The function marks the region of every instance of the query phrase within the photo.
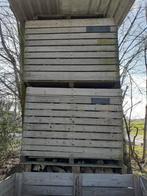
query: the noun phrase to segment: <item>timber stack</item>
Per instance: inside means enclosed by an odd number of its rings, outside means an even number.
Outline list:
[[[123,141],[122,98],[120,86],[120,82],[118,52],[118,28],[127,14],[134,1],[134,0],[64,0],[42,0],[10,0],[11,6],[17,18],[25,29],[24,38],[24,57],[23,74],[26,87],[25,108],[23,128],[23,141],[21,153],[22,161],[31,171],[62,172],[85,173],[124,173]]]

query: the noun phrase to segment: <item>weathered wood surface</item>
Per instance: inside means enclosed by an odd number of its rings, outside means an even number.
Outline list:
[[[63,174],[45,173],[25,173],[23,177],[23,188],[22,193],[23,191],[23,196],[34,195],[64,195],[62,196],[71,195],[71,196],[75,193],[73,193],[74,181],[74,176],[71,174]]]
[[[67,51],[72,52],[70,51],[75,52],[79,51],[82,52],[86,52],[84,51],[91,52],[104,52],[102,51],[109,52],[116,51],[116,47],[114,45],[110,46],[112,45],[105,46],[106,45],[102,46],[55,46],[57,47],[53,46],[51,47],[47,46],[33,47],[34,46],[28,47],[26,47],[25,50],[27,52],[56,52],[54,51],[59,52],[69,52]]]
[[[61,40],[59,39],[63,40],[66,39],[64,40],[73,39],[103,39],[107,38],[112,39],[116,39],[116,33],[90,33],[84,32],[86,33],[81,33],[77,34],[79,33],[59,34],[60,33],[56,34],[42,34],[36,35],[38,34],[28,35],[28,33],[25,37],[26,40]]]
[[[15,196],[15,175],[14,175],[10,177],[1,182],[0,183],[0,196]]]
[[[121,196],[136,196],[134,195],[135,189],[134,185],[133,176],[131,175],[111,175],[81,174],[80,175],[52,173],[25,173],[23,179],[23,196],[30,195],[73,195],[82,196],[89,196],[93,195],[108,196],[106,195],[116,196],[120,195]]]
[[[38,47],[41,46],[92,46],[90,45],[95,46],[111,46],[116,45],[116,39],[100,38],[102,39],[77,39],[69,40],[71,39],[67,40],[66,39],[64,40],[26,40],[26,45],[27,47],[38,46]]]
[[[74,27],[82,27],[82,28],[86,26],[89,26],[90,23],[90,26],[100,26],[98,27],[105,26],[114,26],[116,25],[113,19],[109,18],[100,18],[98,19],[74,19],[76,20],[71,19],[67,20],[68,19],[64,20],[38,20],[26,21],[26,26],[25,24],[26,29],[39,28],[46,28],[50,27],[53,28]]]
[[[63,27],[65,26],[57,27],[59,26],[55,27],[49,28],[51,26],[43,27],[39,27],[39,25],[37,29],[37,27],[28,27],[27,22],[26,25],[26,29],[25,33],[28,34],[45,34],[62,33],[86,33],[88,31],[89,33],[94,31],[94,29],[97,33],[106,32],[107,34],[108,30],[110,32],[115,32],[117,31],[117,27],[115,26],[111,26],[115,24],[108,23],[106,27],[106,24],[102,24],[100,27],[98,23],[95,23],[94,27],[93,25],[92,27],[93,23],[93,19],[91,23],[91,29],[88,25],[84,24],[84,25],[80,27],[81,24],[79,22],[78,25],[79,27]],[[85,20],[81,20],[82,23]],[[96,29],[95,27],[96,25]],[[60,22],[61,24],[61,21]]]
[[[46,195],[74,195],[75,191],[79,190],[79,193],[76,193],[76,195],[89,196],[92,194],[96,195],[105,196],[107,195],[118,196],[118,194],[122,196],[134,196],[133,182],[133,178],[132,175],[122,175],[124,176],[118,175],[107,175],[81,174],[79,177],[72,174],[42,174],[44,173],[36,174],[26,173],[24,176],[24,187],[23,192],[28,193],[26,194],[39,195],[37,194]],[[77,177],[79,179],[78,184],[76,181]],[[74,188],[74,183],[76,183],[76,185]]]
[[[118,62],[117,32],[117,28],[110,21],[110,24],[105,23],[101,25],[101,21],[95,19],[87,20],[83,19],[83,21],[81,20],[74,20],[74,22],[70,22],[70,20],[65,21],[65,23],[61,20],[55,22],[54,27],[51,26],[53,25],[52,21],[39,21],[36,23],[31,23],[26,24],[25,47],[25,51],[24,58],[25,56],[24,75],[24,80],[27,82],[67,82],[71,81],[82,82],[100,82],[104,81],[109,82],[115,82],[119,81]],[[43,26],[48,24],[50,26]],[[79,24],[80,22],[84,25]]]
[[[75,196],[75,194],[78,196],[92,196],[90,195],[99,196],[109,196],[107,195],[114,196],[146,196],[147,188],[147,180],[143,177],[139,177],[131,175],[106,174],[83,174],[61,173],[41,173],[26,172],[22,173],[17,173],[10,177],[0,183],[0,196],[35,196],[40,195],[53,196],[62,195]]]
[[[146,177],[142,177],[141,179],[140,177],[140,184],[142,192],[142,196],[146,196],[147,194],[147,178]]]
[[[66,88],[33,88],[29,87],[27,91],[23,132],[22,156],[39,157],[56,157],[71,158],[69,157],[78,158],[93,158],[122,160],[122,116],[121,95],[121,91],[117,89],[74,89]]]
[[[72,97],[69,95],[65,96],[63,95],[60,97],[59,97],[55,95],[45,96],[47,95],[42,96],[38,94],[37,96],[33,95],[27,96],[26,94],[26,105],[30,104],[29,103],[33,105],[33,103],[36,104],[44,104],[41,106],[44,108],[44,106],[42,106],[45,104],[49,105],[46,107],[52,109],[54,105],[55,108],[62,109],[63,107],[67,108],[67,104],[68,106],[68,109],[70,106],[74,109],[75,108],[83,110],[84,107],[86,111],[89,106],[89,104],[92,109],[92,107],[96,107],[94,108],[98,109],[97,106],[97,105],[90,105],[91,104],[91,96],[87,95],[86,96],[84,95],[80,96],[72,95]],[[119,107],[122,107],[118,105],[122,103],[122,98],[118,96],[114,97],[113,96],[111,92],[109,97],[107,94],[102,94],[102,90],[101,93],[101,95],[91,95],[95,98],[99,98],[104,101],[108,99],[111,106],[112,105]],[[98,106],[98,107],[102,108],[105,107],[105,108],[110,106],[106,105],[104,106],[100,105],[102,106]],[[102,111],[105,109],[101,109]],[[106,111],[110,111],[109,109]],[[68,105],[69,103],[71,104],[69,105]],[[114,110],[117,111],[117,109]],[[61,104],[62,102],[62,106]]]
[[[100,175],[102,174],[95,175],[89,174],[88,176],[84,174],[80,176],[81,178],[82,190],[82,194],[83,196],[98,195],[102,196],[106,195],[115,196],[134,196],[134,187],[132,175]]]
[[[28,87],[27,90],[27,95],[39,96],[52,96],[56,95],[71,96],[83,96],[100,97],[121,97],[121,90],[119,89],[89,89],[67,88],[36,88]],[[74,97],[73,98],[74,100]]]
[[[79,81],[83,81],[87,82],[91,81],[95,82],[102,81],[119,81],[119,77],[117,73],[113,72],[78,72],[26,72],[24,75],[26,81],[37,82],[41,81],[45,82],[52,81],[62,81],[66,82],[75,81],[75,82]]]

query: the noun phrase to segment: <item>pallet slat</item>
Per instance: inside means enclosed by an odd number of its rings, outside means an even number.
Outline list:
[[[88,117],[91,118],[109,118],[122,119],[122,113],[120,112],[92,112],[86,111],[88,112],[84,111],[83,112],[79,111],[60,111],[44,110],[34,110],[30,109],[32,110],[26,110],[25,113],[26,116],[30,116],[47,117],[73,117],[88,118]]]
[[[111,65],[99,66],[98,65],[94,66],[90,65],[91,66],[87,65],[89,66],[81,65],[83,66],[79,65],[74,66],[72,65],[66,65],[68,66],[64,65],[65,66],[59,65],[60,66],[56,65],[33,65],[31,66],[25,65],[24,70],[26,72],[55,72],[55,71],[58,72],[89,72],[93,71],[100,72],[104,72],[108,71],[107,72],[111,71],[112,72],[116,71],[116,67],[115,65]]]
[[[90,159],[107,159],[120,160],[122,158],[122,154],[120,150],[120,149],[115,150],[107,149],[102,149],[102,151],[98,151],[94,153],[95,152],[91,153],[87,153],[83,152],[78,153],[64,152],[59,152],[53,151],[55,152],[39,151],[22,151],[22,156],[38,157],[42,157],[47,158],[45,157],[56,158],[81,158],[85,159],[83,158]]]
[[[108,26],[106,25],[114,26],[115,24],[113,19],[109,18],[105,18],[103,19],[79,19],[71,20],[73,19],[65,20],[46,20],[38,21],[40,20],[34,21],[36,20],[28,21],[26,22],[26,26],[24,27],[29,28],[41,28],[56,27],[54,28],[61,27],[75,27],[92,26]]]
[[[104,126],[88,125],[78,125],[58,124],[38,124],[24,123],[24,130],[29,131],[31,130],[38,131],[42,130],[47,131],[59,131],[70,132],[84,132],[101,133],[122,133],[121,126]]]
[[[88,108],[91,103],[91,105],[91,107],[93,107],[97,109],[98,104],[92,104],[92,98],[93,98],[96,99],[100,99],[102,100],[109,99],[109,102],[110,106],[113,105],[117,107],[120,107],[122,103],[122,98],[120,97],[111,97],[105,96],[107,97],[102,96],[102,97],[95,96],[89,97],[88,95],[86,96],[74,96],[76,95],[70,96],[64,96],[64,95],[59,97],[51,95],[49,96],[43,96],[39,95],[35,96],[31,95],[30,96],[26,96],[26,102],[29,104],[33,104],[31,103],[37,104],[35,103],[42,104],[40,103],[47,104],[48,104],[48,108],[53,108],[49,105],[52,104],[54,104],[55,109],[57,106],[59,110],[61,108],[65,109],[62,107],[62,103],[64,107],[67,108],[67,103],[70,108],[70,106],[74,108],[73,104],[76,104],[77,110],[79,107],[79,110],[82,109],[81,104],[86,108],[86,104]],[[60,108],[56,105],[59,105],[60,102]],[[103,107],[103,105],[100,106]],[[115,111],[117,111],[116,109]],[[108,110],[109,112],[109,109]]]
[[[25,138],[23,139],[23,143],[25,146],[29,145],[33,145],[56,146],[61,146],[61,147],[65,146],[70,147],[70,146],[72,147],[76,146],[77,147],[87,147],[92,148],[90,147],[109,148],[121,148],[122,146],[122,144],[118,141],[102,141],[98,140],[100,141],[89,140],[91,139],[87,140],[77,140],[71,139],[67,140],[63,139],[64,140],[56,139],[44,139],[38,138],[40,139],[36,138]]]
[[[122,160],[122,118],[121,95],[121,91],[118,89],[91,89],[49,88],[33,88],[29,87],[27,90],[27,97],[26,99],[23,138],[22,156],[34,157],[67,158],[71,157],[78,158],[88,158]],[[117,101],[117,105],[110,105],[113,101]]]
[[[70,100],[66,97],[69,101],[69,103],[67,104],[65,99],[65,103],[56,103],[52,103],[52,100],[47,100],[50,102],[45,104],[43,100],[38,101],[38,103],[37,103],[30,102],[32,103],[26,102],[25,107],[27,109],[32,109],[39,110],[37,109],[45,110],[43,109],[50,110],[65,110],[76,111],[100,111],[98,112],[102,111],[107,112],[105,111],[121,112],[122,110],[121,102],[120,105],[99,105],[95,104],[91,105],[87,103],[88,104],[74,104],[70,103]],[[71,103],[72,101],[73,97],[72,99],[71,97]],[[35,99],[34,99],[34,102],[37,100]],[[101,98],[104,99],[106,98]],[[56,102],[56,100],[54,101]],[[32,98],[33,100],[33,97]]]
[[[59,40],[66,39],[64,40],[73,39],[100,39],[108,38],[111,39],[116,39],[116,34],[114,33],[80,33],[78,34],[72,33],[70,34],[45,34],[39,35],[41,34],[30,35],[26,35],[26,40]]]
[[[50,34],[57,33],[55,34],[60,33],[83,33],[90,32],[88,33],[93,32],[100,32],[98,33],[102,32],[106,33],[107,32],[116,32],[117,28],[116,26],[99,26],[95,25],[95,26],[78,27],[60,27],[56,28],[52,27],[53,28],[48,27],[44,28],[28,28],[26,27],[25,33],[28,34]]]
[[[94,133],[96,134],[90,133],[86,133],[82,134],[84,133],[72,132],[59,132],[53,131],[55,132],[40,131],[34,132],[36,131],[24,131],[23,133],[23,137],[26,138],[28,137],[33,138],[54,138],[58,139],[56,138],[65,139],[86,139],[84,140],[88,139],[99,140],[121,141],[122,139],[122,135],[119,133]]]
[[[28,87],[27,90],[27,95],[31,96],[29,95],[37,96],[35,95],[48,96],[56,95],[61,96],[89,96],[94,97],[98,96],[103,97],[103,96],[110,97],[121,97],[121,90],[119,89],[86,89],[70,88],[38,88]],[[74,97],[73,98],[74,100]]]
[[[116,51],[116,46],[114,45],[109,45],[107,46],[55,46],[57,47],[52,46],[48,47],[50,46],[45,46],[35,47],[31,46],[31,47],[29,46],[25,47],[25,52],[72,52],[70,51],[74,52],[78,52],[76,51],[83,52],[107,52]]]
[[[69,124],[86,125],[103,125],[112,126],[110,125],[121,126],[122,124],[122,120],[118,119],[104,118],[92,118],[94,119],[86,118],[80,118],[70,117],[72,118],[64,117],[27,117],[27,115],[24,119],[24,123],[28,123],[45,124]]]
[[[25,65],[63,65],[61,66],[66,65],[112,65],[116,64],[116,65],[118,64],[115,58],[111,58],[105,59],[107,58],[103,59],[105,58],[99,59],[86,59],[83,58],[79,59],[25,59]]]
[[[45,58],[49,59],[52,58],[50,59],[59,58],[112,58],[116,57],[116,53],[114,52],[43,52],[45,53],[37,52],[39,53],[35,52],[30,52],[32,53],[25,53],[25,58],[33,58],[38,59],[38,58],[42,59]]]
[[[67,40],[66,39],[64,40],[26,40],[25,44],[27,45],[25,46],[103,46],[116,45],[117,41],[116,39],[104,38],[99,39],[101,38],[96,39],[94,38],[92,39],[79,39],[69,40],[71,39]]]

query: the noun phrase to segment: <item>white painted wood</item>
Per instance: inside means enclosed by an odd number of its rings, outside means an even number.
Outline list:
[[[26,35],[25,38],[27,40],[59,40],[66,39],[64,40],[73,39],[100,39],[105,38],[116,39],[117,37],[116,38],[116,33],[72,33],[68,34],[45,34],[39,35],[41,34],[30,35]]]
[[[86,89],[70,88],[38,88],[28,87],[27,90],[27,95],[39,95],[43,96],[54,95],[61,95],[66,96],[64,95],[75,96],[91,96],[91,97],[95,96],[99,96],[104,97],[102,96],[112,97],[116,97],[120,96],[121,98],[121,90],[119,89]]]

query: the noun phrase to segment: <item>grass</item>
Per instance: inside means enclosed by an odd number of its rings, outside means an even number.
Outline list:
[[[131,132],[130,134],[132,139],[136,134],[136,130],[138,129],[138,136],[137,134],[136,141],[137,139],[141,140],[143,139],[144,131],[144,120],[132,120],[131,125]],[[140,161],[141,159],[142,161],[143,149],[143,145],[140,143],[141,144],[137,143],[136,142],[135,148],[135,152],[137,155]],[[133,159],[131,162],[134,175],[135,174],[140,174],[141,176],[141,173],[137,164]],[[144,169],[144,174],[146,174],[147,176],[147,165]],[[128,146],[127,147],[128,149]]]
[[[144,122],[144,120],[133,120],[131,123],[131,134],[133,137],[136,133],[137,128],[139,131],[138,132],[138,136],[143,136]]]

